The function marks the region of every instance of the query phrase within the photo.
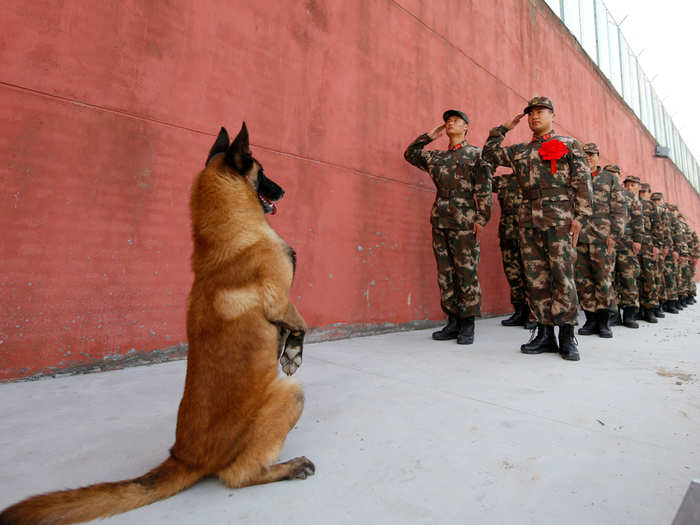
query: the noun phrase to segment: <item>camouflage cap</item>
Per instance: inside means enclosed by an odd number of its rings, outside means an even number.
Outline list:
[[[596,143],[584,143],[583,148],[584,152],[588,154],[599,154],[599,149]]]
[[[645,183],[641,183],[641,186],[640,191],[648,192],[651,191],[649,183],[643,182]]]
[[[678,216],[679,219],[685,220],[685,216],[681,213],[679,213]]]
[[[652,199],[650,200],[661,200],[663,199],[663,195],[662,192],[653,192],[650,198]]]
[[[629,175],[624,179],[623,183],[631,182],[634,183],[641,183],[639,177],[633,175]]]
[[[672,204],[668,204],[668,209],[670,209],[672,211],[678,211],[678,207],[676,205]]]
[[[620,169],[618,165],[613,164],[609,164],[604,167],[604,171],[607,171],[611,173],[620,174]]]
[[[459,110],[451,109],[446,111],[443,114],[443,121],[447,122],[447,119],[451,116],[456,116],[462,119],[468,124],[470,123],[469,119],[465,113]]]
[[[552,101],[548,97],[536,96],[531,99],[528,103],[527,107],[522,111],[527,114],[534,108],[539,107],[549,108],[553,112],[554,110]]]

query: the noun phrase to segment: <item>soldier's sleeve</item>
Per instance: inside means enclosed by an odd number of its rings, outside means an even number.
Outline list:
[[[510,157],[508,152],[508,148],[501,146],[502,143],[508,130],[503,126],[499,126],[491,130],[482,151],[482,158],[494,167],[501,166],[511,166]]]
[[[621,240],[624,232],[626,214],[624,197],[622,193],[622,187],[616,176],[612,176],[612,185],[610,199],[610,210],[611,232],[611,237],[616,241]]]
[[[491,166],[480,157],[475,167],[476,168],[474,190],[474,196],[477,207],[477,211],[476,222],[484,227],[487,224],[490,218],[492,203],[492,175]]]
[[[655,248],[663,249],[664,242],[663,237],[663,231],[661,218],[655,205],[652,205],[650,216],[651,228],[652,243]]]
[[[644,233],[644,222],[641,202],[637,199],[632,199],[632,203],[630,211],[630,218],[632,238],[633,242],[641,243]]]
[[[404,158],[411,164],[425,171],[428,171],[433,157],[433,152],[429,151],[424,151],[423,148],[432,141],[428,134],[422,134],[411,143],[404,152]]]
[[[501,178],[500,176],[492,176],[492,192],[497,194],[499,190],[499,186]]]
[[[693,245],[694,247],[692,256],[695,258],[700,258],[700,240],[698,236],[697,232],[693,231],[692,236],[693,234]]]
[[[668,251],[673,251],[673,240],[671,228],[671,223],[670,218],[667,212],[663,209],[661,209],[661,213],[663,218],[664,232],[664,246]]]
[[[673,215],[671,218],[671,232],[673,243],[673,251],[680,253],[682,252],[682,241],[681,230],[679,222]]]
[[[586,224],[588,219],[593,213],[592,197],[593,193],[592,188],[592,182],[589,168],[587,158],[579,141],[574,140],[570,147],[569,155],[571,166],[571,179],[570,184],[573,191],[572,202],[574,210],[574,219],[578,220],[582,225]]]

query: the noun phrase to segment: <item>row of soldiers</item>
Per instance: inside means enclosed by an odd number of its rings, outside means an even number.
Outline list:
[[[522,112],[491,130],[483,149],[467,143],[469,119],[461,110],[448,110],[443,113],[443,124],[419,136],[406,148],[404,159],[430,174],[437,191],[431,214],[434,253],[437,265],[442,310],[449,316],[446,327],[432,334],[435,340],[457,339],[458,344],[471,344],[474,340],[474,318],[480,314],[481,294],[477,273],[480,254],[480,236],[490,217],[493,190],[501,197],[502,216],[499,231],[505,268],[516,313],[503,324],[525,324],[533,320],[538,332],[520,350],[527,354],[558,352],[565,360],[576,361],[580,359],[573,329],[577,322],[579,301],[586,315],[586,323],[578,332],[610,337],[611,310],[622,307],[622,324],[634,328],[638,312],[648,323],[695,301],[694,270],[699,254],[697,238],[673,205],[664,206],[661,193],[654,194],[633,175],[620,182],[620,168],[614,165],[598,168],[599,153],[596,144],[583,145],[574,138],[557,134],[553,129],[554,105],[548,97],[533,97]],[[530,141],[503,147],[505,136],[525,117],[533,134]],[[444,133],[450,138],[448,150],[423,149]],[[494,177],[492,172],[497,166],[511,167],[513,174]],[[558,341],[554,329],[559,328]]]
[[[682,309],[695,302],[695,263],[700,256],[700,244],[697,233],[690,228],[686,219],[675,205],[665,202],[662,192],[652,192],[649,184],[630,174],[622,180],[620,166],[610,164],[601,169],[599,165],[599,148],[594,142],[582,145],[591,169],[593,197],[593,215],[578,237],[575,278],[578,300],[587,320],[577,333],[581,335],[597,334],[605,339],[613,336],[610,326],[621,324],[629,328],[638,328],[638,319],[654,324],[667,313],[677,314]],[[510,173],[493,178],[493,192],[497,194],[501,209],[499,238],[504,270],[510,286],[514,314],[501,322],[505,326],[524,326],[532,329],[535,324],[530,313],[519,239],[518,212],[522,199],[522,191],[514,174]]]

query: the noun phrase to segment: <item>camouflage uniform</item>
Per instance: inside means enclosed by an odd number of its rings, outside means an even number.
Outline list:
[[[576,253],[569,236],[572,220],[576,219],[585,224],[586,218],[592,214],[592,192],[590,174],[586,157],[579,142],[571,137],[559,136],[554,131],[541,137],[533,137],[531,142],[517,144],[505,147],[501,146],[508,129],[502,125],[491,130],[483,150],[483,156],[489,163],[512,168],[522,189],[523,197],[519,213],[520,243],[525,272],[530,307],[539,325],[548,326],[575,325],[577,315],[577,297],[574,279],[574,264]],[[543,145],[552,142],[542,150],[558,146],[557,140],[566,146],[566,153],[557,160],[543,160],[539,152]],[[537,97],[529,102],[531,107],[541,100],[544,107],[551,107],[551,101],[543,97]]]
[[[524,270],[520,248],[520,241],[518,219],[519,210],[522,200],[522,193],[515,174],[509,173],[493,178],[492,191],[497,194],[501,210],[498,233],[504,271],[510,287],[510,301],[514,306],[526,303],[526,292]]]
[[[642,200],[642,208],[644,223],[644,232],[642,236],[642,247],[639,255],[641,271],[639,281],[640,303],[641,308],[654,310],[659,306],[660,300],[660,292],[658,282],[658,263],[659,257],[654,257],[653,248],[662,249],[662,241],[661,222],[657,206],[650,200]]]
[[[683,215],[679,214],[677,217],[679,220],[682,228],[684,243],[683,242],[684,251],[681,255],[686,259],[680,266],[680,273],[682,294],[686,299],[690,296],[691,288],[691,280],[692,276],[691,267],[692,239],[691,231],[687,224]]]
[[[659,217],[662,242],[661,248],[667,252],[666,256],[661,255],[658,264],[660,288],[660,299],[664,307],[663,310],[668,311],[668,306],[675,298],[675,287],[671,286],[672,282],[669,276],[669,260],[672,260],[673,243],[671,232],[670,213],[661,202],[663,195],[661,192],[653,192],[650,199],[656,204]]]
[[[637,195],[627,190],[623,190],[623,196],[625,200],[626,215],[625,228],[621,241],[617,244],[615,268],[615,284],[618,296],[618,304],[624,307],[637,307],[639,303],[639,294],[637,284],[637,279],[640,273],[639,261],[633,250],[633,243],[641,243],[644,232],[644,226],[642,210],[642,205]],[[619,172],[619,167],[611,165],[605,168]]]
[[[578,239],[575,278],[579,301],[583,310],[589,313],[604,309],[614,308],[616,301],[613,283],[613,272],[616,254],[607,252],[606,239],[611,237],[617,241],[621,239],[625,223],[625,211],[621,185],[615,175],[598,167],[592,177],[593,199],[593,215],[582,230]],[[583,147],[591,149],[594,144],[590,143]]]
[[[690,295],[693,299],[696,295],[696,272],[697,262],[700,257],[700,240],[697,233],[693,230],[691,233],[692,240],[691,243],[691,266],[690,289]]]
[[[680,255],[686,251],[685,241],[681,224],[679,219],[674,215],[672,211],[675,206],[666,203],[666,207],[669,215],[670,229],[673,247],[673,251]],[[667,259],[667,286],[669,282],[673,290],[673,301],[678,301],[682,294],[680,278],[680,260],[674,261],[672,256]]]
[[[425,133],[411,143],[403,155],[409,163],[429,173],[437,189],[436,197],[431,212],[431,219],[434,252],[437,264],[442,309],[446,314],[462,319],[480,314],[481,296],[477,273],[480,253],[480,247],[473,231],[474,221],[483,226],[489,221],[492,202],[491,187],[492,176],[490,165],[482,160],[480,149],[463,142],[445,151],[422,149],[433,140]]]

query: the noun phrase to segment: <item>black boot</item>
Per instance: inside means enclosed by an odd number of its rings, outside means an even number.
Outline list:
[[[564,325],[559,327],[559,351],[562,358],[566,360],[575,361],[581,360],[577,348],[577,344],[574,336],[573,325]]]
[[[524,325],[523,325],[525,329],[529,330],[533,330],[538,327],[537,326],[537,322],[533,320],[534,316],[530,310],[530,308],[526,305],[525,313],[526,319]]]
[[[517,303],[513,305],[515,310],[511,317],[500,322],[504,326],[520,326],[524,325],[527,320],[527,316],[529,309],[525,304]]]
[[[641,308],[641,318],[642,320],[653,324],[658,323],[658,321],[654,313],[654,309]]]
[[[683,296],[679,298],[679,300],[682,306],[685,308],[689,306],[689,304],[687,301],[687,297],[685,296]]]
[[[521,345],[521,352],[527,354],[537,354],[545,352],[558,352],[558,348],[553,326],[546,326],[541,324],[537,324],[537,335],[528,343]]]
[[[598,333],[598,322],[596,312],[593,312],[584,310],[586,321],[582,327],[578,331],[578,335],[592,335]],[[607,321],[607,315],[606,318]]]
[[[695,296],[691,295],[690,295],[687,297],[689,304],[693,305],[697,303]]]
[[[475,320],[474,316],[461,319],[460,328],[457,340],[457,344],[463,345],[472,344],[474,340],[474,336]]]
[[[673,314],[677,314],[680,312],[675,308],[674,303],[674,301],[669,301],[664,302],[663,311],[665,312]]]
[[[665,318],[665,314],[662,312],[662,308],[660,304],[659,306],[656,306],[653,310],[655,317],[660,318]]]
[[[623,317],[622,322],[623,326],[630,328],[639,328],[638,324],[635,320],[636,308],[633,306],[623,306]]]
[[[597,318],[598,333],[601,338],[612,338],[613,334],[609,326],[609,310],[605,309],[601,309],[596,312]],[[560,338],[561,336],[561,328],[560,330]]]
[[[673,304],[674,306],[678,312],[682,311],[684,308],[680,302],[680,299],[678,299],[673,302]]]
[[[619,312],[619,310],[616,306],[614,309],[610,309],[609,312],[609,327],[621,325],[622,324]]]
[[[450,315],[448,319],[448,324],[440,330],[433,333],[432,335],[432,339],[441,341],[446,340],[456,339],[458,335],[459,331],[459,324],[458,319],[454,316]]]

